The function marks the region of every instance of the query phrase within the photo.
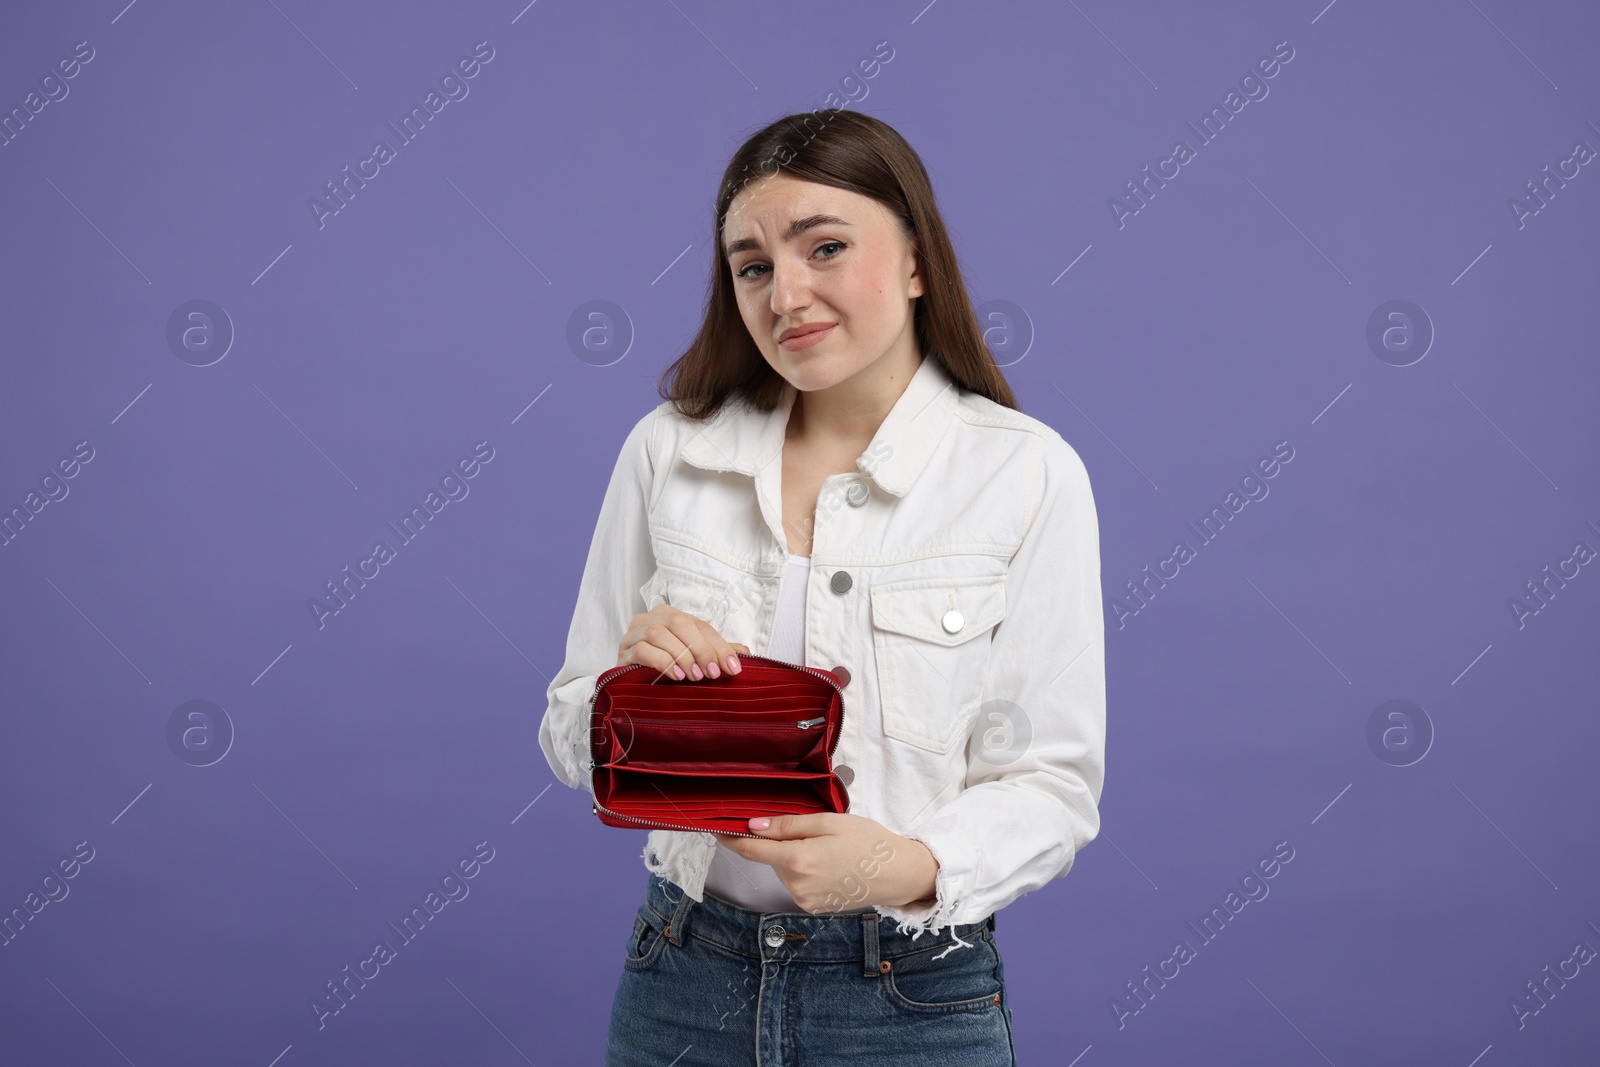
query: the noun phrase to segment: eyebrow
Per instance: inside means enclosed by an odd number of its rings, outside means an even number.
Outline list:
[[[819,226],[832,225],[848,227],[850,224],[838,217],[830,214],[815,214],[792,221],[782,236],[784,240],[791,240],[803,233]],[[761,246],[756,238],[742,238],[728,244],[725,253],[729,258],[740,252],[757,249]]]

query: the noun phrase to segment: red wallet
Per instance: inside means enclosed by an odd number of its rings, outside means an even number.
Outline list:
[[[740,654],[741,672],[697,681],[675,680],[644,664],[622,664],[599,674],[591,704],[591,747],[595,813],[605,825],[624,828],[650,827],[759,837],[748,832],[748,818],[795,813],[844,812],[850,803],[843,781],[833,772],[832,755],[839,741],[843,711],[842,691],[848,680],[837,673],[750,654]]]

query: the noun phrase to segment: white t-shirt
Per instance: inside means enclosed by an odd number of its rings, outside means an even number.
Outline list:
[[[802,912],[770,865],[745,859],[729,849],[719,840],[705,878],[705,889],[723,899],[748,910],[759,912]],[[805,609],[811,562],[809,558],[790,553],[776,614],[773,635],[766,656],[792,663],[805,664]]]

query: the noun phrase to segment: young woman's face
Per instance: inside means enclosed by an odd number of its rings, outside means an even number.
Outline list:
[[[769,365],[797,388],[808,391],[825,388],[845,380],[890,353],[914,364],[913,299],[923,294],[923,276],[912,249],[893,215],[878,201],[851,191],[797,179],[781,173],[749,184],[732,201],[723,227],[724,250],[744,323]],[[808,335],[784,337],[786,331],[825,327]]]

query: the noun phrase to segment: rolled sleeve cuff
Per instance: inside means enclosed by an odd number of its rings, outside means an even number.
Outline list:
[[[571,716],[570,731],[564,740],[555,742],[556,751],[552,754],[567,785],[594,794],[590,737],[591,724],[589,702],[594,692],[596,676],[576,679],[553,691],[552,699],[568,709]],[[552,740],[557,732],[552,730]]]
[[[924,930],[936,936],[941,928],[948,926],[958,945],[972,947],[971,943],[955,936],[954,927],[980,921],[988,917],[988,912],[979,913],[980,903],[974,899],[979,851],[964,828],[948,822],[943,824],[930,823],[902,835],[925,845],[939,864],[935,879],[936,893],[932,904],[873,905],[879,913],[898,922],[899,932],[909,934],[915,941]]]

